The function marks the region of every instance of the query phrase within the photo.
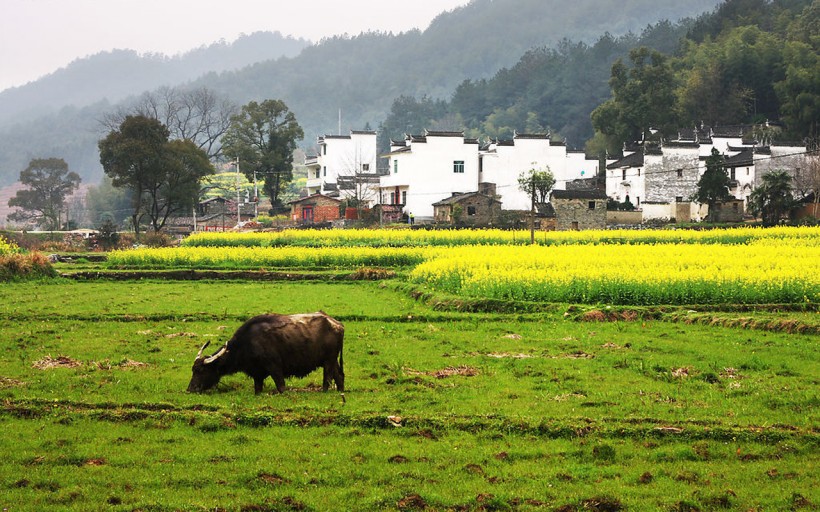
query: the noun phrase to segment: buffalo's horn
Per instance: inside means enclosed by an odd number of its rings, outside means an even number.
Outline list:
[[[204,364],[209,364],[213,362],[225,353],[227,352],[227,345],[223,345],[219,350],[219,351],[210,357],[206,359],[205,358]]]
[[[206,347],[207,348],[210,343],[210,340],[209,340],[201,347],[196,357],[196,361],[197,360],[202,356],[202,354]]]

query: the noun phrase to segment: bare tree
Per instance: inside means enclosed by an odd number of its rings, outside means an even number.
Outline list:
[[[159,121],[169,129],[171,139],[187,140],[192,142],[206,153],[211,160],[218,160],[222,154],[221,138],[230,125],[231,117],[238,112],[238,107],[228,99],[219,97],[212,91],[204,87],[193,89],[184,89],[173,87],[162,87],[152,92],[146,92],[131,107],[121,107],[115,111],[104,116],[100,123],[110,131],[116,130],[128,116],[142,116]]]
[[[348,204],[356,208],[358,218],[362,219],[364,210],[376,202],[379,192],[379,175],[371,162],[374,160],[373,155],[364,154],[361,148],[357,147],[346,159],[336,178],[341,198],[347,200]]]
[[[792,183],[793,187],[799,198],[805,198],[812,194],[814,198],[811,215],[816,218],[820,212],[820,155],[816,154],[808,154],[802,159],[801,166],[795,171]]]

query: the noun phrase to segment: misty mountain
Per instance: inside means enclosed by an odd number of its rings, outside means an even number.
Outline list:
[[[515,64],[530,48],[554,45],[565,38],[575,41],[596,41],[603,33],[620,34],[641,29],[660,20],[695,16],[716,7],[718,0],[625,0],[607,5],[600,0],[473,0],[469,5],[439,15],[425,31],[411,31],[399,34],[370,32],[354,36],[333,37],[303,48],[295,57],[263,58],[250,52],[241,58],[221,58],[209,52],[215,45],[201,49],[185,77],[178,69],[184,60],[145,57],[130,60],[118,52],[75,61],[72,65],[32,84],[0,93],[0,184],[12,182],[32,157],[64,157],[72,169],[88,180],[97,180],[102,172],[96,160],[96,142],[103,134],[97,120],[125,96],[165,85],[206,86],[242,105],[250,100],[281,99],[293,110],[306,134],[304,145],[311,146],[317,135],[336,132],[339,110],[342,114],[342,132],[351,128],[376,127],[386,118],[394,99],[402,95],[448,99],[463,80],[489,78],[501,69]],[[149,84],[138,82],[145,71],[134,71],[127,62],[142,63],[145,69],[160,70]],[[226,65],[251,62],[257,62],[229,71]],[[34,112],[38,109],[52,111],[38,117]]]
[[[81,108],[105,100],[114,103],[133,95],[162,86],[172,86],[193,80],[207,73],[235,70],[260,61],[295,56],[310,43],[306,40],[283,36],[279,33],[259,32],[242,36],[232,43],[221,41],[171,57],[160,54],[139,54],[132,50],[115,50],[77,59],[68,65],[34,82],[0,92],[0,127],[49,114],[68,106]]]

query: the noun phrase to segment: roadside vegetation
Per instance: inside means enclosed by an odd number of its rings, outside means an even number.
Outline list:
[[[47,258],[40,253],[36,252],[30,253],[22,250],[15,244],[7,240],[0,236],[0,282],[18,279],[23,279],[49,277],[54,277],[56,273]]]

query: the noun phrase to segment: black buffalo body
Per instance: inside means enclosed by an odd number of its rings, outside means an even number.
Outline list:
[[[261,393],[266,378],[271,375],[279,393],[285,392],[285,377],[304,377],[319,368],[323,368],[323,390],[327,391],[332,379],[339,391],[344,391],[343,348],[344,326],[321,311],[316,313],[288,315],[267,314],[254,317],[243,324],[226,344],[210,357],[205,358],[202,354],[208,343],[201,348],[192,368],[193,374],[188,388],[188,392],[201,392],[216,386],[222,376],[242,372],[253,378],[255,393]]]

